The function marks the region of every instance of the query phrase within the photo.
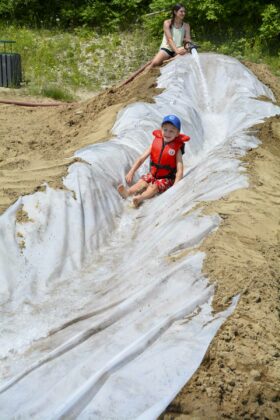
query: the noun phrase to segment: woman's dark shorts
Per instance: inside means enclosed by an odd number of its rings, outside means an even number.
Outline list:
[[[163,48],[159,49],[167,53],[170,57],[174,57],[176,55],[174,51],[171,51],[165,48]]]

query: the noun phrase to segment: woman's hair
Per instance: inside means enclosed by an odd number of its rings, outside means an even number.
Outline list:
[[[181,3],[178,3],[172,7],[172,16],[171,20],[170,29],[173,25],[175,20],[176,14],[175,14],[179,9],[184,8],[185,10],[185,6]]]

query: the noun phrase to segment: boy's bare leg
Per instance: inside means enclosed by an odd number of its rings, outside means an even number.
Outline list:
[[[148,187],[142,194],[138,195],[135,196],[132,201],[133,201],[134,206],[137,207],[141,204],[141,202],[147,199],[151,198],[156,195],[159,191],[157,186],[155,185],[149,185]]]
[[[138,182],[131,187],[127,188],[125,188],[123,184],[120,184],[117,188],[118,191],[121,196],[125,199],[129,196],[142,190],[147,188],[148,184],[149,183],[147,183],[141,179]]]

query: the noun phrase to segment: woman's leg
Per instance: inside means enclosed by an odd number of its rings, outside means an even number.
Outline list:
[[[132,201],[133,201],[134,206],[137,207],[139,206],[141,202],[147,199],[151,198],[156,195],[159,191],[157,185],[153,184],[149,184],[148,188],[141,194],[134,197]]]
[[[164,61],[169,59],[172,58],[168,53],[162,50],[160,50],[155,56],[152,61],[152,62],[149,67],[152,68],[150,67],[160,66]]]
[[[119,193],[123,198],[127,198],[129,196],[135,194],[133,193],[138,193],[144,189],[145,189],[148,187],[148,183],[141,179],[137,181],[137,183],[132,186],[128,188],[125,188],[123,184],[120,184],[117,189]]]

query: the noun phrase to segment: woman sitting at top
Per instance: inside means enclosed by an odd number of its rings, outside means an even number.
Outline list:
[[[164,61],[169,59],[177,55],[182,55],[186,54],[189,50],[188,45],[191,41],[190,32],[190,25],[184,22],[185,14],[186,14],[185,7],[180,3],[179,3],[172,7],[172,18],[164,21],[163,27],[164,31],[163,39],[159,51],[154,58],[151,63],[151,67],[156,66],[160,66]]]

